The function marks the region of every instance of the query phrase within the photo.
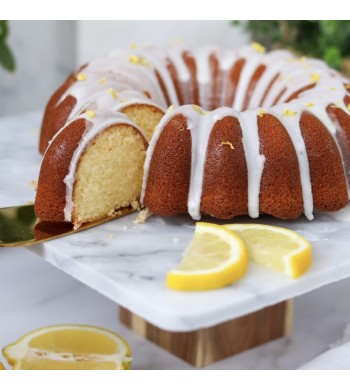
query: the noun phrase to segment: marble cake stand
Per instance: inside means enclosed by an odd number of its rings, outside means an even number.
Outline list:
[[[312,242],[314,257],[314,264],[308,273],[297,281],[252,264],[246,277],[234,285],[215,291],[196,293],[177,292],[166,289],[164,281],[167,272],[179,263],[183,249],[193,236],[194,222],[187,217],[171,218],[152,217],[144,224],[135,224],[135,213],[92,229],[27,248],[58,268],[108,297],[123,307],[120,314],[121,320],[141,334],[195,365],[201,366],[289,333],[291,324],[291,310],[288,301],[295,297],[330,283],[335,282],[350,276],[350,226],[345,213],[331,215],[317,215],[314,221],[310,222],[303,218],[289,223],[266,217],[255,222],[272,224],[293,229],[301,233]],[[41,117],[37,112],[20,116],[2,119],[0,123],[0,181],[2,185],[0,196],[0,207],[26,203],[35,197],[30,181],[36,180],[41,159],[37,151],[37,128]],[[242,217],[239,222],[250,221]]]

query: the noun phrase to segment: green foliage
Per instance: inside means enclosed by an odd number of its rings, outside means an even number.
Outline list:
[[[3,66],[6,70],[10,71],[14,71],[15,69],[15,63],[13,55],[9,47],[6,42],[8,35],[9,31],[8,26],[8,22],[3,20],[0,20],[0,65]]]
[[[251,33],[253,40],[262,44],[268,48],[285,47],[292,49],[304,55],[322,58],[325,61],[331,66],[338,69],[341,67],[342,59],[350,56],[350,21],[336,21],[332,20],[312,21],[308,20],[298,21],[253,21],[233,21],[234,25],[242,24],[246,31]]]

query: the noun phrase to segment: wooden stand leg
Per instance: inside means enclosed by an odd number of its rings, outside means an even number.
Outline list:
[[[142,336],[155,343],[161,347],[193,365],[197,367],[202,367],[252,348],[267,342],[290,334],[292,329],[292,301],[286,301],[239,318],[234,320],[231,320],[209,328],[204,328],[197,331],[185,332],[171,332],[160,329],[122,307],[120,309],[120,321]]]

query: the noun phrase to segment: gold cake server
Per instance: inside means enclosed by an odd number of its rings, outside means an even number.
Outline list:
[[[41,221],[37,223],[37,218],[34,212],[34,205],[21,205],[12,207],[0,208],[0,247],[11,247],[26,246],[44,242],[52,239],[79,232],[123,216],[129,214],[135,210],[131,208],[124,208],[118,211],[115,216],[110,217],[90,223],[83,224],[78,229],[73,229],[73,224],[66,222],[61,222]]]

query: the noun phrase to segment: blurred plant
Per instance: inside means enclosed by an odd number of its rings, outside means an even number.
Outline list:
[[[252,34],[252,39],[262,44],[270,49],[275,48],[286,47],[295,51],[301,54],[320,58],[327,62],[331,67],[339,69],[344,65],[344,59],[350,58],[350,21],[337,21],[331,20],[311,21],[307,20],[285,21],[252,21],[232,21],[234,25],[243,25],[244,29]]]
[[[13,55],[9,47],[6,42],[9,33],[8,22],[3,20],[0,20],[0,65],[9,71],[14,71],[15,69],[15,63]]]

